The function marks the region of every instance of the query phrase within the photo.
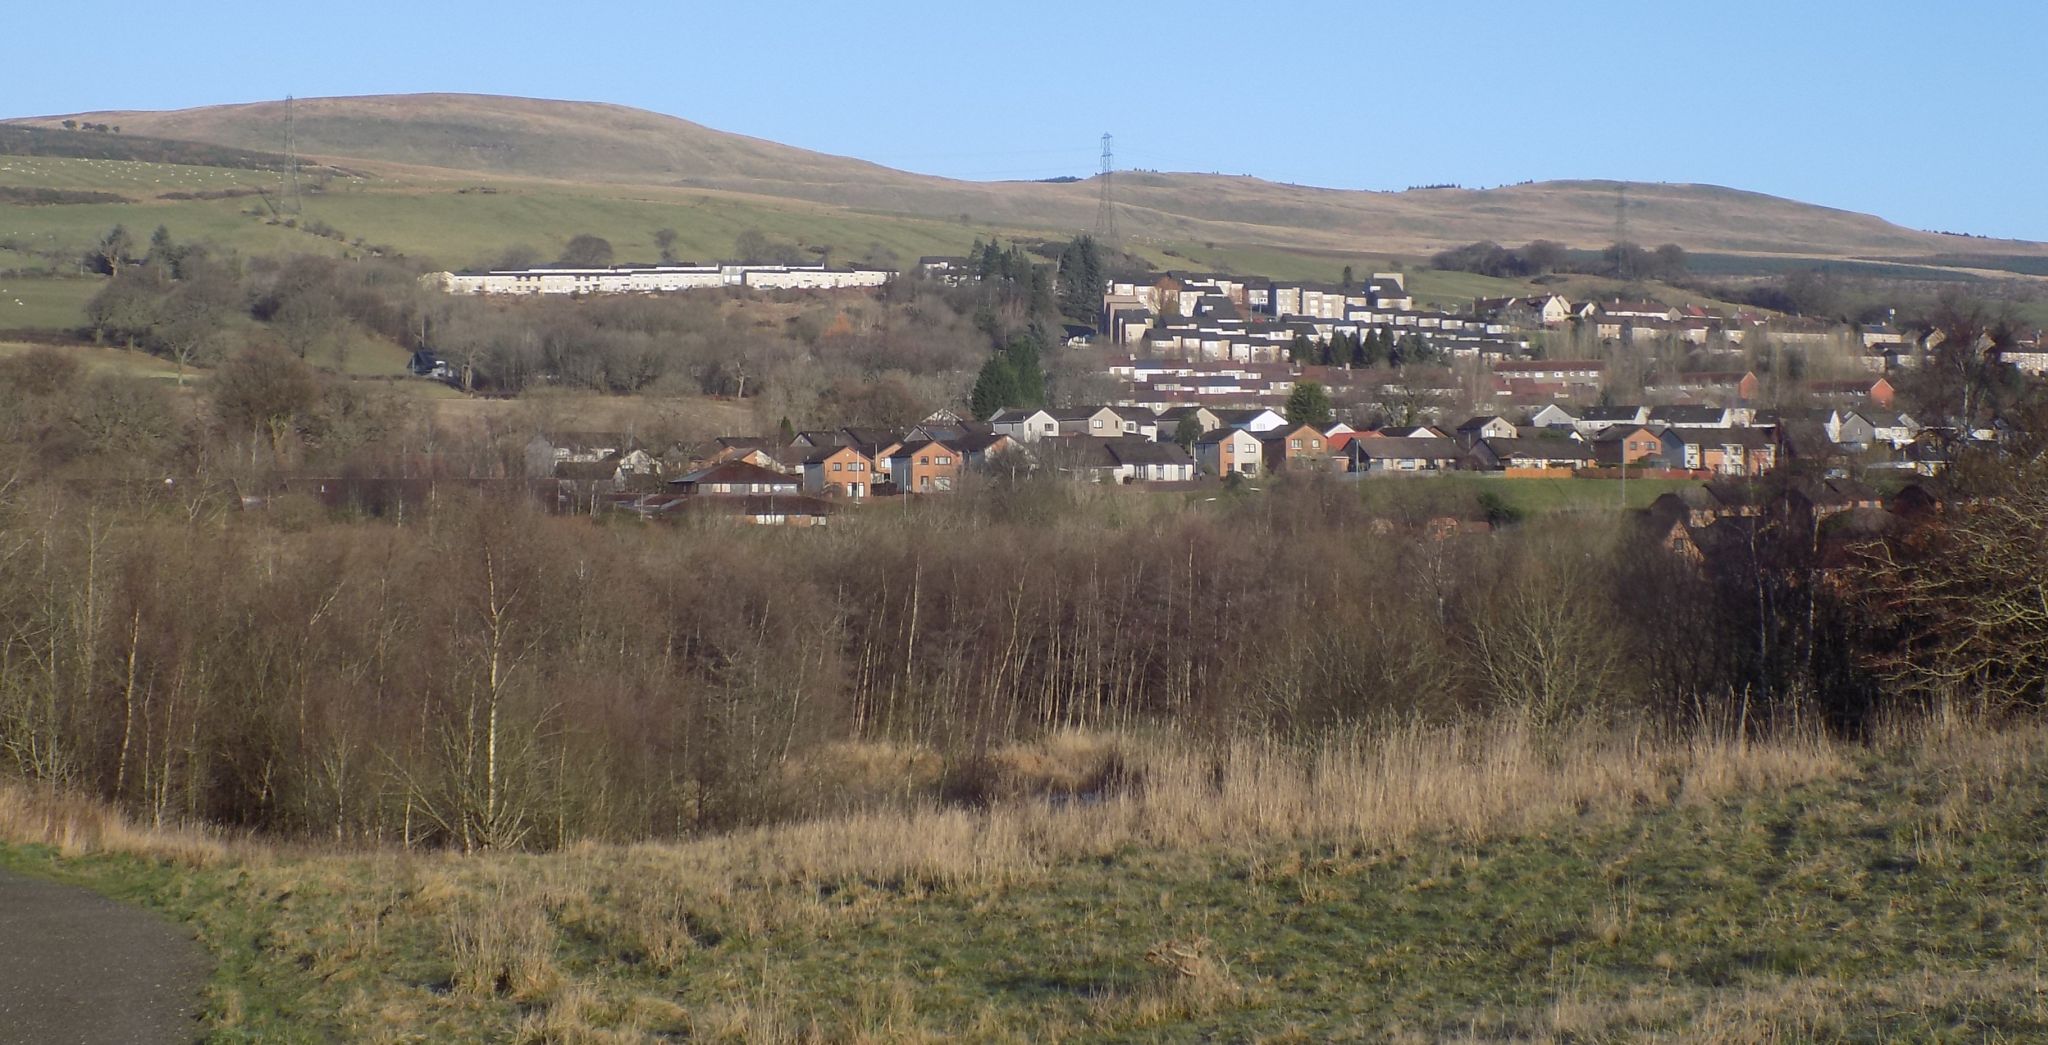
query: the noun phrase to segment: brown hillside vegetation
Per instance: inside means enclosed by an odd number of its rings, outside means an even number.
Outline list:
[[[616,105],[469,95],[435,94],[297,100],[296,133],[303,153],[331,158],[441,168],[496,176],[720,189],[870,210],[1034,228],[1083,228],[1092,222],[1098,192],[1094,183],[970,182],[921,175],[720,131],[672,117]],[[1118,176],[1126,228],[1140,237],[1351,250],[1426,252],[1480,239],[1511,241],[1546,238],[1586,247],[1605,246],[1613,227],[1617,183],[1601,181],[1542,182],[1489,190],[1350,191],[1277,184],[1245,176],[1130,172]],[[1876,252],[1942,253],[1960,249],[1963,239],[1900,228],[1875,217],[1715,186],[1633,183],[1629,188],[1631,229],[1644,242],[1678,241],[1689,249],[1843,256]],[[274,151],[284,139],[285,103],[262,102],[162,112],[81,113],[77,118],[119,124],[130,132]],[[2030,252],[2038,244],[1970,239],[1970,249]],[[16,121],[55,127],[64,116]]]

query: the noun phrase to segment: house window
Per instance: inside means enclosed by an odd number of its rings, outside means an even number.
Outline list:
[[[1298,439],[1289,440],[1289,448],[1293,450],[1298,450],[1302,449],[1302,442]]]
[[[832,471],[837,472],[842,471],[842,464],[839,462],[833,462],[832,467]]]
[[[1104,426],[1100,419],[1091,419],[1090,426],[1091,424],[1091,429],[1100,429]]]

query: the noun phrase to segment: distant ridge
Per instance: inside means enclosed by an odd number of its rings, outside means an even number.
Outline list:
[[[457,94],[296,99],[295,132],[301,153],[330,162],[403,164],[488,176],[725,190],[867,210],[1026,228],[1087,228],[1097,205],[1093,181],[972,183],[907,172],[860,160],[821,154],[621,105]],[[1349,251],[1425,252],[1483,239],[1515,244],[1542,237],[1581,247],[1602,247],[1613,237],[1615,181],[1551,181],[1486,190],[1440,189],[1374,192],[1283,185],[1248,177],[1119,171],[1120,224],[1138,241],[1195,240]],[[1711,185],[1629,183],[1628,196],[1631,237],[1646,245],[1675,241],[1690,250],[1840,257],[1968,251],[2048,255],[2048,244],[1938,234],[1907,229],[1868,215]],[[115,111],[26,118],[11,122],[52,128],[67,118],[120,125],[130,133],[271,153],[283,146],[286,105],[275,101],[158,112]]]

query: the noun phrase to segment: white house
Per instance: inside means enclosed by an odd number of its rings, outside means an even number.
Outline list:
[[[1029,443],[1060,434],[1060,420],[1047,410],[1035,408],[1012,408],[999,411],[989,421],[995,433],[1007,435],[1021,443]]]

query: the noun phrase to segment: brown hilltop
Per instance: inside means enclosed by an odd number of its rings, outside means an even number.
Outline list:
[[[1092,222],[1097,192],[1094,183],[972,182],[915,174],[856,159],[821,154],[620,105],[457,94],[299,99],[292,108],[301,153],[337,161],[380,162],[496,176],[632,185],[700,187],[932,218],[972,215],[976,222],[1031,228],[1083,228]],[[1120,223],[1133,236],[1361,251],[1426,251],[1483,239],[1514,243],[1545,237],[1581,247],[1602,246],[1612,237],[1616,182],[1555,180],[1487,190],[1442,189],[1378,192],[1313,188],[1224,175],[1119,172]],[[1717,186],[1631,183],[1628,192],[1631,232],[1642,243],[1677,242],[1694,251],[1788,253],[1826,257],[1971,251],[2048,253],[2048,245],[1952,237],[1906,229],[1872,216]],[[157,112],[127,111],[70,114],[70,118],[117,124],[130,133],[276,151],[285,143],[286,102],[274,101]],[[66,115],[16,121],[54,127]]]

